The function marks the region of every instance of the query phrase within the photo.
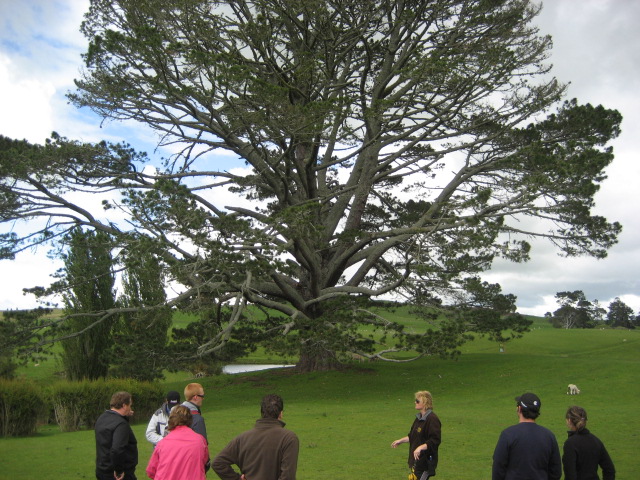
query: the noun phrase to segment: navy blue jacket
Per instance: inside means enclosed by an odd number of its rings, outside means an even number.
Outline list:
[[[504,429],[500,436],[493,455],[493,463],[492,480],[559,480],[563,474],[559,449],[555,435],[549,430],[533,422],[522,422]]]

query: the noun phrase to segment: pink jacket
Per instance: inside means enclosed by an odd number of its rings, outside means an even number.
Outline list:
[[[207,443],[203,436],[193,431],[189,426],[178,426],[156,445],[146,470],[147,477],[156,480],[205,480],[205,464],[209,458]]]

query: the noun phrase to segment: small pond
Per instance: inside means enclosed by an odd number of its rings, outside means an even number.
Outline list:
[[[225,365],[222,370],[223,374],[233,374],[265,370],[269,369],[284,368],[294,367],[295,365],[269,364],[254,365],[248,364],[231,364],[229,365]]]

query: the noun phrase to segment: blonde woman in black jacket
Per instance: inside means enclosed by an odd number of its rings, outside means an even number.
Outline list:
[[[409,449],[408,464],[411,471],[410,478],[417,480],[426,480],[430,477],[435,476],[438,462],[438,449],[441,442],[441,421],[433,411],[433,400],[430,391],[420,391],[415,393],[415,402],[416,417],[408,435],[392,442],[390,447],[395,448],[400,444],[409,443]]]

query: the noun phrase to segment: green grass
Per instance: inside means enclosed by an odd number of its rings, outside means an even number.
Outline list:
[[[507,344],[505,353],[499,353],[495,342],[479,339],[464,346],[462,355],[458,361],[429,358],[402,364],[380,362],[362,363],[344,371],[298,374],[288,369],[248,374],[207,378],[202,380],[207,395],[203,410],[209,432],[210,450],[212,457],[234,436],[252,426],[259,413],[259,400],[265,393],[278,392],[285,400],[284,421],[300,437],[299,480],[371,478],[376,479],[406,478],[407,447],[390,448],[391,441],[407,434],[414,415],[413,392],[426,388],[434,394],[435,409],[444,424],[437,479],[490,480],[492,452],[501,430],[516,422],[514,396],[532,390],[542,398],[543,406],[539,423],[555,432],[561,447],[566,437],[564,414],[569,404],[578,403],[589,412],[589,428],[604,441],[613,459],[620,479],[635,479],[640,466],[637,453],[640,443],[636,414],[640,389],[637,382],[640,371],[640,331],[608,330],[563,330],[548,328],[544,320],[539,320],[530,334]],[[48,425],[33,437],[0,439],[0,479],[64,479],[94,478],[94,440],[92,431],[62,433]],[[145,478],[144,470],[151,453],[151,446],[144,438],[145,424],[134,425],[140,451],[139,478]],[[190,378],[173,378],[165,384],[165,388],[181,390]],[[567,383],[576,383],[583,392],[576,398],[565,394]],[[207,478],[218,478],[211,471]]]

